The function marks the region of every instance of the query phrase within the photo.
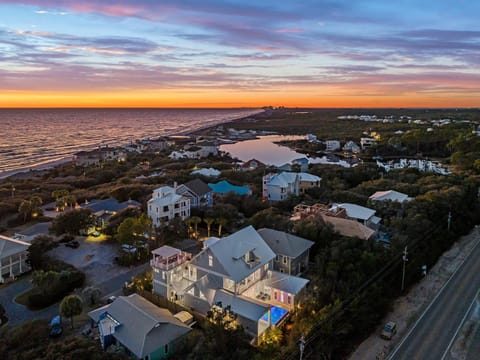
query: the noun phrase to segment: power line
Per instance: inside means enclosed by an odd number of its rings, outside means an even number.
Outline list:
[[[339,308],[330,313],[327,318],[321,320],[314,324],[308,336],[304,341],[302,355],[306,360],[312,352],[309,348],[308,354],[305,352],[305,348],[320,335],[319,329],[324,322],[335,316],[339,316],[345,312],[345,311],[352,303],[360,295],[368,288],[375,283],[391,273],[401,261],[403,261],[405,254],[403,253],[394,257],[376,273],[373,275],[358,288],[346,299],[341,302]],[[410,251],[414,250],[419,246],[421,242],[428,240],[434,234],[442,228],[443,221],[440,221],[436,224],[432,225],[422,236],[410,241],[410,242],[405,245],[410,248]],[[284,359],[287,360],[298,358],[298,351],[295,347],[289,354],[285,354]]]

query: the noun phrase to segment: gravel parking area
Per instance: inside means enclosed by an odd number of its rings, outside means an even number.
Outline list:
[[[50,251],[48,255],[70,264],[83,271],[86,275],[86,283],[89,285],[95,285],[104,282],[129,270],[128,268],[119,266],[114,263],[114,259],[118,252],[118,245],[99,241],[95,238],[75,237],[80,244],[79,248],[71,248],[62,243],[56,248]]]

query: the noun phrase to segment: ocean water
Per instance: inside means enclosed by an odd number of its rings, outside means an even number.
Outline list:
[[[112,146],[125,144],[138,139],[153,138],[160,136],[184,133],[247,116],[262,111],[258,109],[0,109],[0,176],[22,169],[37,168],[47,164],[58,162],[70,158],[76,151],[93,149],[99,146],[108,145]]]

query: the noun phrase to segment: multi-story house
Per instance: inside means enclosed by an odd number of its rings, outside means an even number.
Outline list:
[[[239,322],[249,334],[256,338],[260,337],[269,327],[274,326],[283,320],[288,312],[294,310],[305,290],[308,280],[272,270],[276,254],[254,228],[250,226],[222,239],[210,238],[206,246],[200,253],[193,257],[186,252],[167,246],[154,250],[151,263],[154,273],[154,292],[205,315],[214,306],[230,306],[232,311],[237,314]],[[279,241],[283,241],[284,237],[279,237]]]
[[[276,256],[273,262],[273,269],[279,272],[297,276],[307,269],[308,265],[310,248],[314,245],[314,242],[288,233],[272,229],[264,228],[258,230],[259,234],[268,245],[274,252]]]
[[[340,204],[335,204],[331,207],[330,211],[335,211],[339,208],[344,209],[346,213],[346,217],[359,222],[368,227],[372,228],[376,228],[382,219],[376,216],[375,217],[376,210],[364,207],[356,204],[346,203]]]
[[[206,183],[199,179],[195,179],[181,185],[176,188],[176,193],[190,199],[190,207],[201,207],[205,206],[210,207],[213,205],[213,191]]]
[[[325,150],[328,151],[335,151],[339,149],[340,149],[341,145],[339,140],[326,140],[325,143]]]
[[[23,241],[0,235],[0,284],[5,282],[6,279],[15,277],[31,269],[29,265],[26,261],[28,256],[27,250],[30,245],[30,243]]]
[[[354,142],[352,141],[347,141],[345,145],[343,146],[343,150],[346,151],[353,153],[360,153],[361,147]]]
[[[362,137],[360,140],[360,144],[362,149],[364,150],[373,146],[376,145],[376,141],[374,138],[368,137]]]
[[[282,172],[278,174],[269,173],[263,177],[263,198],[272,201],[279,201],[286,200],[291,195],[298,195],[306,190],[310,188],[319,187],[320,185],[321,178],[317,176],[302,172],[298,173],[288,172]]]
[[[173,188],[169,186],[165,186],[155,189],[153,192],[152,198],[147,202],[148,211],[148,215],[152,221],[152,224],[157,227],[179,216],[182,220],[190,217],[190,199],[176,193],[176,184]]]

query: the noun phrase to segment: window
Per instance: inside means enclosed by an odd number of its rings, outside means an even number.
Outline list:
[[[287,264],[288,263],[288,259],[285,255],[283,258],[283,264]]]
[[[162,272],[162,279],[165,280],[166,278],[166,274],[163,270]]]
[[[213,265],[213,256],[209,255],[208,258],[208,263],[211,268]]]
[[[276,255],[275,260],[275,262],[279,262],[280,260],[279,255]]]
[[[291,304],[291,297],[290,293],[287,297],[287,303],[290,304]]]
[[[163,206],[163,212],[167,212],[169,210],[168,207],[169,206]]]
[[[168,349],[169,351],[168,344],[165,344],[164,349],[164,353],[167,354],[168,354]]]

